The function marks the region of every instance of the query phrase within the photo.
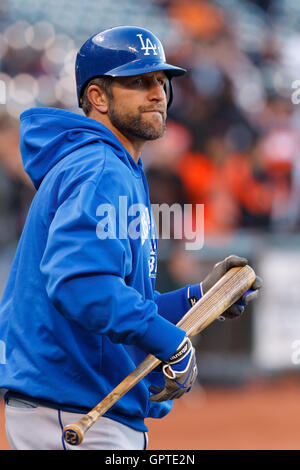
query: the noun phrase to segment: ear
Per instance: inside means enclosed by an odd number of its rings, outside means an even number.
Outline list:
[[[106,93],[97,85],[90,85],[87,91],[87,95],[88,99],[93,107],[97,109],[100,113],[105,114],[107,113],[108,109],[108,99]]]

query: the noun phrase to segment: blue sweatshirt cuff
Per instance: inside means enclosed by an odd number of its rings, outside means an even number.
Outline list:
[[[191,306],[195,304],[198,300],[202,298],[203,295],[201,285],[200,283],[195,285],[189,286],[188,291],[188,299]]]
[[[190,307],[187,294],[188,290],[188,286],[182,288],[168,292],[164,293],[155,292],[155,301],[158,307],[158,313],[163,317],[174,324],[177,324],[178,322],[189,309]]]
[[[145,334],[136,341],[136,344],[142,349],[150,353],[162,361],[167,361],[174,353],[186,335],[185,331],[170,322],[159,315],[155,315],[149,322],[149,326]]]

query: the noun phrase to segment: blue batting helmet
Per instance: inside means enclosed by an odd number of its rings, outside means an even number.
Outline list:
[[[94,35],[85,42],[77,53],[75,69],[77,90],[78,104],[81,108],[81,99],[83,92],[85,86],[89,80],[98,76],[102,76],[121,77],[138,75],[156,71],[164,71],[169,79],[169,97],[168,106],[170,106],[172,99],[172,94],[171,77],[185,74],[186,70],[166,63],[165,54],[160,40],[151,32],[143,28],[132,26],[118,26],[101,32]]]

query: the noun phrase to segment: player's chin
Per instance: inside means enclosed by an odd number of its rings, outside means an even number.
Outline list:
[[[166,129],[165,126],[160,126],[158,127],[153,128],[149,129],[148,127],[148,132],[144,134],[147,135],[147,140],[155,140],[162,137],[165,133]]]
[[[166,124],[164,120],[160,118],[159,119],[155,118],[153,119],[148,120],[148,119],[144,120],[142,127],[143,127],[144,132],[146,132],[149,137],[149,140],[153,140],[161,137],[165,134],[166,130]]]

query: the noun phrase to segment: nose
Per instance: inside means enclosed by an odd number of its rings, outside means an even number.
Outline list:
[[[160,83],[158,82],[154,82],[156,83],[153,83],[149,90],[149,92],[148,96],[150,101],[154,101],[158,102],[167,101],[166,94],[164,86]]]

